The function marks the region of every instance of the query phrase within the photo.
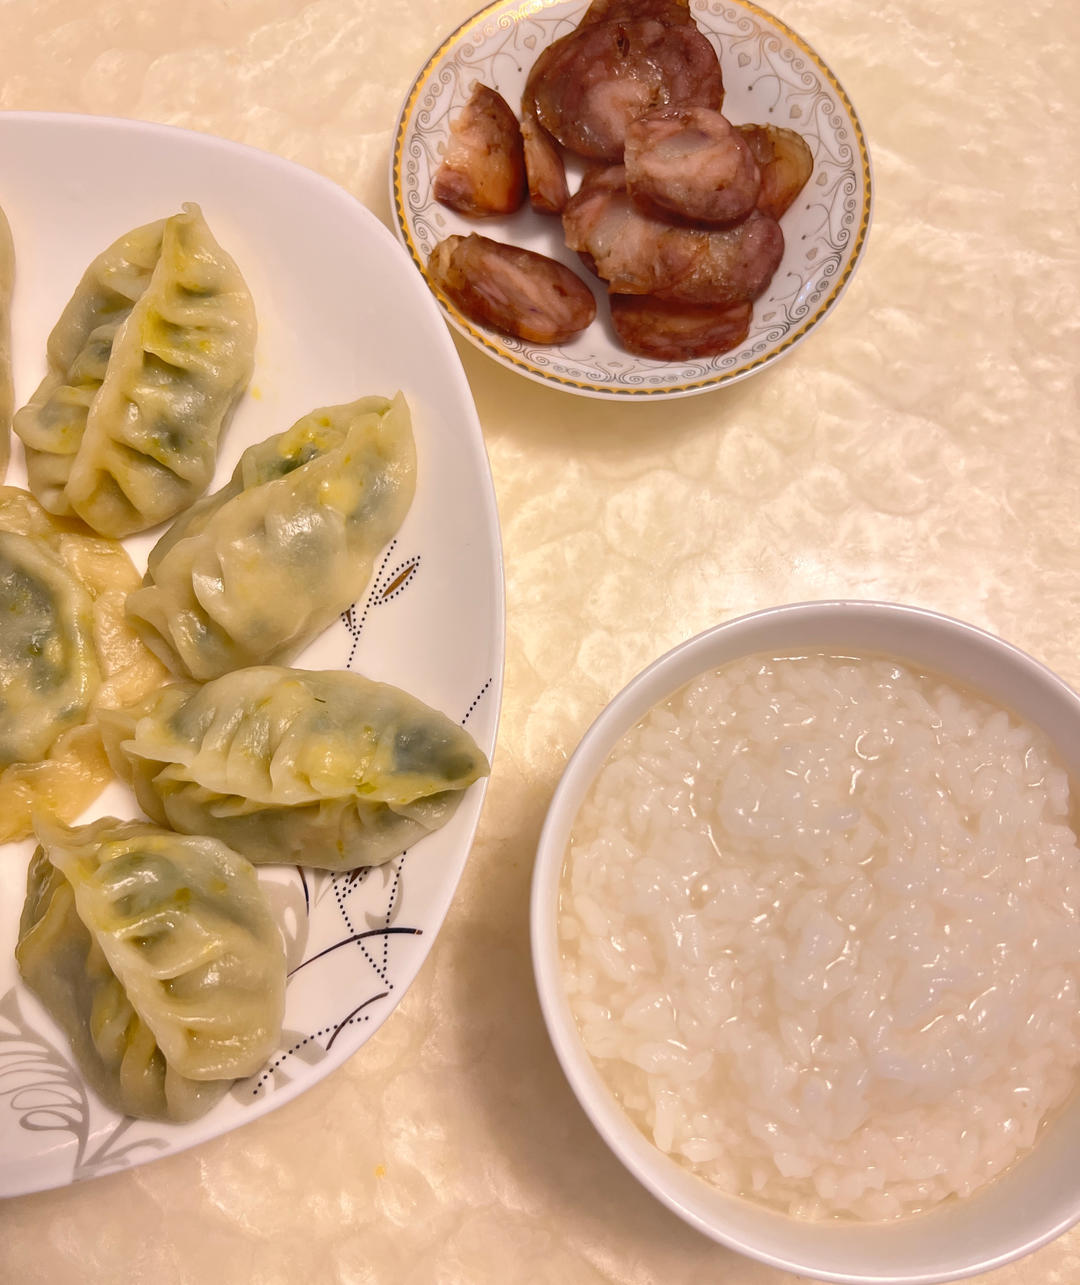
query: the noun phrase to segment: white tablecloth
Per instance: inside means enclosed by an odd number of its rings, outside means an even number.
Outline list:
[[[532,856],[546,805],[564,762],[594,715],[633,674],[668,647],[723,619],[778,602],[842,595],[895,599],[943,610],[1004,635],[1080,686],[1080,421],[1077,392],[1080,318],[1077,224],[1080,8],[1066,3],[772,0],[771,9],[823,54],[857,105],[873,153],[877,209],[864,262],[836,311],[784,360],[751,380],[695,398],[659,404],[603,404],[526,381],[461,343],[492,462],[505,542],[509,631],[503,714],[491,785],[475,848],[447,923],[415,985],[385,1026],[349,1063],[295,1101],[230,1135],[150,1165],[78,1186],[0,1202],[0,1279],[21,1282],[462,1282],[778,1285],[794,1278],[728,1253],[686,1227],[635,1184],[597,1138],[562,1078],[541,1022],[528,959],[527,908]],[[336,180],[390,223],[387,169],[396,114],[413,76],[436,44],[473,11],[472,0],[0,0],[0,108],[103,113],[171,123],[243,141],[294,159]],[[997,1285],[1071,1285],[1080,1279],[1080,1229],[989,1278]]]

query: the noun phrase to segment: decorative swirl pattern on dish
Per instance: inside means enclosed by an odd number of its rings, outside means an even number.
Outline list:
[[[119,1144],[134,1122],[127,1117],[114,1116],[102,1128],[100,1118],[108,1113],[86,1093],[80,1072],[61,1049],[46,1038],[20,1008],[18,990],[13,987],[0,998],[0,1103],[6,1102],[22,1130],[47,1134],[69,1135],[72,1161],[72,1182],[121,1169],[136,1161],[150,1158],[167,1143],[154,1137],[128,1138]]]
[[[735,123],[760,122],[791,128],[806,137],[816,164],[808,186],[782,220],[787,249],[769,292],[758,301],[750,334],[740,350],[709,360],[667,363],[635,358],[617,347],[608,329],[599,321],[566,345],[542,347],[476,325],[435,291],[448,320],[467,338],[502,364],[532,378],[608,399],[691,395],[747,376],[792,349],[834,306],[858,265],[873,211],[869,152],[855,111],[835,76],[805,41],[750,0],[693,5],[696,21],[720,52],[726,90],[725,112]],[[452,118],[466,102],[476,80],[498,89],[517,112],[526,76],[540,51],[575,27],[589,0],[499,0],[464,24],[437,49],[412,85],[400,115],[392,160],[391,187],[397,233],[422,275],[433,246],[448,235],[476,230],[580,266],[562,242],[558,221],[527,210],[478,225],[437,204],[430,193]]]

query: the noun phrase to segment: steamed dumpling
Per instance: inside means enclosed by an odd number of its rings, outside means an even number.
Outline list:
[[[119,538],[155,525],[181,512],[204,492],[214,473],[221,427],[252,374],[256,329],[253,300],[235,262],[216,242],[198,206],[189,204],[178,215],[129,231],[93,261],[48,339],[48,374],[31,399],[15,416],[14,427],[25,446],[30,487],[44,507],[56,515],[76,514],[100,533]]]
[[[183,1121],[202,1115],[226,1092],[233,1079],[256,1073],[278,1045],[284,1004],[285,960],[282,940],[251,865],[217,840],[176,835],[145,823],[104,818],[86,826],[38,825],[41,845],[32,859],[16,954],[22,976],[67,1035],[86,1080],[114,1110],[139,1117]]]
[[[138,574],[122,544],[90,533],[81,523],[48,515],[28,492],[12,487],[0,487],[0,844],[30,835],[32,814],[38,810],[71,821],[91,803],[112,776],[92,715],[97,709],[132,704],[165,680],[165,670],[127,623],[124,613],[125,598],[140,583]]]
[[[14,248],[9,224],[2,208],[0,208],[0,483],[5,476],[10,454],[10,437],[12,413],[14,408],[11,363],[11,306],[14,278]]]
[[[45,542],[34,537],[0,530],[0,767],[44,759],[54,742],[66,729],[85,722],[90,703],[101,681],[93,644],[93,612],[89,594],[61,558]]]
[[[408,693],[349,671],[307,671],[266,666],[235,671],[206,684],[179,683],[163,688],[133,708],[102,714],[103,738],[117,774],[132,782],[141,807],[152,818],[183,832],[214,835],[257,863],[286,862],[340,871],[384,862],[449,820],[467,786],[488,772],[487,759],[466,730]]]
[[[90,408],[103,382],[117,334],[148,287],[161,253],[165,221],[159,220],[126,233],[93,261],[50,335],[47,343],[48,373],[29,402],[15,416],[14,429],[24,443],[29,484],[36,498],[49,513],[70,517],[74,512],[65,492],[72,464],[83,443]]]
[[[128,617],[147,643],[172,670],[203,681],[241,667],[289,659],[355,601],[369,581],[375,557],[402,524],[415,490],[415,448],[407,404],[399,394],[392,402],[376,396],[311,412],[287,431],[245,450],[228,485],[192,508],[167,530],[150,554],[145,585],[128,600]]]

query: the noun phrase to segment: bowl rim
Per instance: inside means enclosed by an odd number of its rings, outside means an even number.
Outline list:
[[[865,646],[851,641],[789,642],[791,648],[844,646],[856,652],[888,654],[985,691],[967,668],[960,675],[960,659],[990,661],[973,667],[979,676],[999,669],[1019,680],[1025,699],[1018,704],[1038,712],[1020,714],[1046,731],[1073,773],[1080,772],[1080,695],[1041,661],[989,631],[934,610],[894,602],[857,599],[825,599],[769,607],[721,622],[672,647],[627,682],[592,722],[566,764],[554,792],[539,836],[531,885],[530,933],[534,979],[542,1012],[558,1061],[582,1109],[618,1160],[666,1207],[713,1241],[773,1267],[849,1285],[936,1285],[1000,1267],[1046,1244],[1080,1219],[1080,1189],[1050,1210],[1031,1215],[1029,1230],[1005,1245],[987,1249],[979,1238],[971,1239],[937,1269],[893,1270],[879,1265],[857,1270],[774,1249],[740,1230],[737,1208],[753,1209],[755,1219],[791,1229],[845,1228],[845,1234],[869,1243],[875,1229],[925,1227],[977,1202],[984,1192],[995,1190],[1027,1157],[963,1201],[946,1203],[926,1213],[886,1223],[800,1223],[787,1215],[717,1191],[658,1150],[630,1120],[606,1086],[584,1048],[561,985],[557,933],[559,882],[569,830],[586,792],[617,739],[655,705],[704,671],[758,652],[782,653],[786,644],[754,641],[793,628],[804,633],[845,624],[857,635],[884,629],[914,630],[928,641],[921,655],[919,646]],[[703,1207],[711,1201],[731,1205],[733,1213],[720,1219]],[[936,649],[943,645],[954,661],[935,661]],[[989,691],[985,693],[1012,710],[1017,704]],[[1048,731],[1046,721],[1061,725],[1071,735]]]

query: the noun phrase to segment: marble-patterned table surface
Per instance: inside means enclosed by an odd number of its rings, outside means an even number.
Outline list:
[[[698,397],[660,404],[602,404],[526,381],[460,343],[490,454],[505,543],[508,643],[502,722],[491,784],[474,851],[442,934],[401,1007],[355,1058],[295,1101],[227,1136],[130,1172],[0,1203],[0,1281],[321,1282],[483,1285],[487,1282],[780,1285],[795,1279],[727,1252],[687,1228],[628,1178],[592,1130],[562,1078],[541,1022],[528,956],[527,905],[533,851],[547,802],[565,760],[596,713],[633,674],[668,647],[718,621],[778,602],[836,596],[890,598],[942,610],[1004,635],[1080,686],[1080,408],[1078,402],[1080,7],[1052,3],[774,0],[770,8],[825,56],[856,104],[874,156],[876,213],[863,265],[835,312],[787,358],[751,380]],[[396,115],[413,76],[436,44],[474,10],[466,0],[0,0],[0,108],[87,112],[170,123],[242,141],[290,157],[338,182],[389,224],[388,161]],[[1070,1285],[1080,1279],[1080,1228],[1028,1258],[981,1279],[1000,1285]]]

